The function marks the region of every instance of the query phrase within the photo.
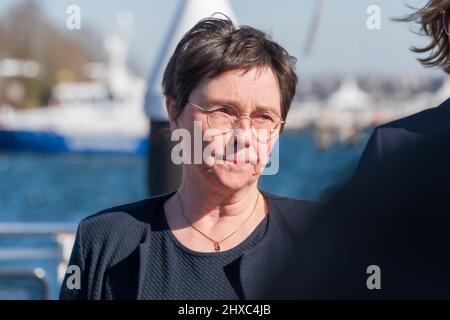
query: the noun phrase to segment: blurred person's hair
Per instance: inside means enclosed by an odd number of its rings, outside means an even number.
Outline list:
[[[164,95],[175,100],[176,106],[176,118],[180,115],[188,101],[190,93],[204,77],[212,78],[227,71],[243,69],[245,73],[255,67],[262,69],[268,66],[273,72],[277,79],[280,91],[281,101],[281,117],[285,120],[293,98],[298,80],[295,71],[296,58],[289,55],[287,51],[271,39],[263,32],[246,25],[237,27],[227,18],[220,18],[212,17],[201,20],[191,29],[186,33],[178,44],[165,69],[162,83]]]
[[[419,24],[419,30],[418,34],[430,37],[431,39],[430,43],[423,47],[412,46],[411,50],[416,53],[422,54],[428,52],[428,56],[423,58],[416,59],[421,62],[426,67],[441,67],[446,73],[450,73],[450,52],[449,39],[446,30],[447,26],[444,25],[444,20],[449,21],[448,17],[450,13],[450,0],[430,0],[423,8],[417,9],[411,14],[405,17],[392,19],[395,21],[410,22],[415,22]],[[446,19],[442,16],[445,15]]]

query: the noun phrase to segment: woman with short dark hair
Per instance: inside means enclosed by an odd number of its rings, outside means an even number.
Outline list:
[[[298,80],[294,68],[295,59],[262,32],[248,26],[236,27],[229,19],[209,18],[199,22],[182,38],[168,64],[164,74],[163,85],[172,134],[182,136],[181,150],[172,150],[172,161],[181,161],[183,168],[182,182],[177,190],[138,202],[106,210],[83,220],[79,226],[70,264],[79,266],[81,276],[79,286],[74,285],[75,278],[68,272],[61,289],[61,299],[251,299],[268,297],[264,285],[272,274],[279,269],[282,255],[287,254],[312,213],[317,210],[317,203],[273,195],[258,188],[258,182],[285,122]]]

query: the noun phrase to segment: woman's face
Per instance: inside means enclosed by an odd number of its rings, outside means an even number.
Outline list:
[[[250,119],[242,116],[235,125],[234,130],[230,130],[223,134],[211,133],[207,113],[187,102],[183,111],[175,121],[171,116],[171,129],[183,128],[189,131],[191,138],[190,144],[191,150],[191,164],[185,164],[183,170],[188,171],[186,177],[190,177],[194,175],[215,189],[238,190],[257,181],[267,161],[278,135],[266,142],[256,139],[250,125]],[[226,72],[216,77],[203,79],[190,94],[189,101],[195,104],[210,110],[216,106],[225,106],[240,115],[253,115],[257,112],[268,111],[279,116],[281,121],[281,99],[277,79],[270,68],[254,68],[245,73],[241,70],[234,70]],[[197,153],[197,161],[201,157],[201,164],[194,164],[194,153]],[[197,137],[200,131],[203,137]]]

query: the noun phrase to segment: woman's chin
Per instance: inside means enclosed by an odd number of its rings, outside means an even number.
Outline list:
[[[221,164],[216,164],[209,170],[215,177],[221,185],[230,189],[239,189],[246,185],[254,179],[254,166],[250,164],[242,164],[226,163]]]

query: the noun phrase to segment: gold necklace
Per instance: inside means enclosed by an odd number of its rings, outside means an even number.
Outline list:
[[[260,193],[261,192],[258,192],[258,196],[253,209],[251,213],[238,228],[229,235],[221,240],[219,241],[216,240],[210,237],[200,230],[195,227],[189,220],[186,216],[183,209],[183,204],[180,196],[178,190],[177,192],[177,196],[179,200],[182,214],[184,218],[191,227],[198,232],[208,239],[213,242],[215,251],[220,251],[221,249],[220,245],[221,243],[229,238],[237,232],[252,216],[255,211],[256,208],[259,201]]]

